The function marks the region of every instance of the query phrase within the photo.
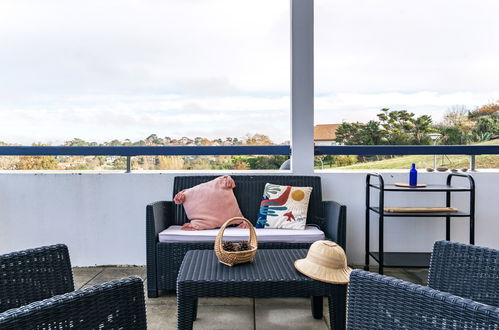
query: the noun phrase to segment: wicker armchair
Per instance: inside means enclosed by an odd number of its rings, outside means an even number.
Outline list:
[[[418,285],[390,277],[358,270],[352,272],[348,289],[347,329],[499,329],[499,251],[487,248],[445,241],[437,241],[433,250],[427,287]]]
[[[139,277],[131,277],[109,282],[86,289],[74,291],[74,286],[68,250],[65,245],[59,244],[16,252],[0,256],[0,329],[67,329],[71,328],[86,329],[146,329],[146,321],[143,282]]]

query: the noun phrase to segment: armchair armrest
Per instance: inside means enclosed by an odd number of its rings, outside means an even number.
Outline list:
[[[351,274],[347,298],[347,329],[354,329],[476,329],[494,329],[499,323],[499,308],[479,303],[447,293],[386,276],[355,269]]]
[[[345,249],[346,249],[346,206],[333,201],[323,201],[325,216],[325,233],[327,238],[333,240]]]
[[[0,313],[0,328],[5,330],[26,329],[64,329],[69,328],[100,329],[104,328],[123,329],[146,329],[146,320],[143,283],[139,277],[131,277],[109,282],[82,290],[75,291],[36,302]]]
[[[59,244],[31,249],[0,255],[0,312],[21,306],[60,294],[73,291],[74,287],[70,258],[67,245]]]
[[[169,226],[173,224],[173,201],[159,201],[154,203],[153,203],[146,206],[146,251],[147,255],[146,258],[147,262],[148,294],[149,297],[157,297],[158,294],[157,289],[157,260],[156,262],[157,255],[156,251],[158,239],[158,234]]]
[[[169,226],[173,224],[173,201],[159,201],[146,205],[146,233],[148,241],[153,238],[156,243],[158,234]]]

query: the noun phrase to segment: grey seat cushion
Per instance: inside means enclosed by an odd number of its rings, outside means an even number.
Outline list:
[[[300,243],[311,243],[325,238],[324,232],[315,226],[308,225],[304,230],[286,229],[279,229],[257,228],[255,229],[257,236],[258,242],[277,242]],[[179,225],[173,225],[159,233],[159,242],[214,242],[219,230],[217,229],[191,231],[181,230]],[[248,229],[244,229],[232,227],[224,230],[224,241],[238,241],[247,240],[249,234]]]

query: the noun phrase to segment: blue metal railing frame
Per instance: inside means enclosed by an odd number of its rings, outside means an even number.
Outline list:
[[[268,146],[107,146],[85,147],[45,146],[0,146],[0,156],[23,156],[27,155],[42,156],[115,156],[135,156],[158,155],[174,156],[197,155],[291,155],[291,147],[287,145],[272,145]],[[392,146],[315,146],[315,155],[439,155],[486,155],[499,154],[499,145],[478,145],[418,146],[394,145]]]
[[[136,156],[157,155],[174,156],[197,155],[291,155],[291,150],[289,145],[272,145],[270,146],[107,146],[85,147],[44,146],[0,146],[0,155],[9,156],[23,156],[27,155],[44,156]]]
[[[471,155],[486,155],[499,154],[499,140],[497,145],[451,145],[425,146],[417,145],[399,145],[359,146],[315,146],[315,155],[390,155]]]
[[[287,145],[271,145],[269,146],[106,146],[84,147],[54,146],[0,146],[0,156],[126,156],[126,173],[131,172],[131,156],[155,156],[162,155],[166,156],[239,155],[291,155],[291,147]],[[424,146],[315,146],[314,155],[443,155],[467,155],[471,156],[470,162],[471,170],[475,170],[475,155],[486,155],[499,154],[499,145],[478,145]]]

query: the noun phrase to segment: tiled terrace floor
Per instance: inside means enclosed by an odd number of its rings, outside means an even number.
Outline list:
[[[232,330],[241,329],[249,330],[253,329],[272,330],[285,329],[316,330],[329,329],[329,316],[326,312],[322,320],[315,320],[311,315],[309,298],[271,298],[263,299],[241,298],[199,298],[198,317],[194,324],[194,329],[228,329]],[[145,267],[75,267],[73,271],[76,290],[112,280],[132,275],[137,275],[147,281]],[[148,326],[149,329],[176,329],[176,299],[175,294],[162,294],[159,298],[150,299],[146,298]],[[425,284],[427,269],[386,269],[385,274],[420,284]],[[324,299],[325,304],[328,299]],[[324,308],[325,313],[328,308]]]

